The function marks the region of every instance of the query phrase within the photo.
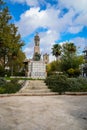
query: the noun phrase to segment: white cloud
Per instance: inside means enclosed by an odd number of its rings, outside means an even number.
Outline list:
[[[73,34],[74,34],[78,33],[82,30],[83,26],[72,26],[68,28],[68,31]]]
[[[61,33],[63,33],[68,34],[66,33],[76,34],[82,31],[83,27],[86,26],[87,26],[87,0],[58,0],[58,1],[58,5],[56,5],[58,8],[49,4],[44,0],[10,0],[13,2],[25,3],[30,6],[30,9],[24,12],[20,17],[20,20],[15,24],[19,27],[19,31],[23,37],[25,37],[32,33],[37,32],[35,31],[39,28],[46,28],[47,30],[46,32],[42,32],[40,33],[41,43],[41,52],[42,54],[46,52],[50,54],[50,58],[53,59],[51,55],[51,50],[52,46],[55,42],[55,41],[60,39],[61,37]],[[75,44],[76,42],[78,46],[80,45],[83,49],[84,45],[83,42],[85,42],[85,38],[82,38],[78,37],[70,40],[74,42]],[[33,54],[33,48],[30,43],[30,45],[29,48],[25,48],[24,52],[25,51],[27,55],[27,57],[32,57],[29,55]],[[68,10],[68,12],[67,12],[60,17],[60,14],[63,8],[67,8]],[[41,9],[40,5],[43,4],[47,5],[46,9],[44,10],[39,10]],[[57,1],[57,0],[53,0],[56,1]]]
[[[42,4],[46,4],[45,0],[8,0],[14,3],[22,3],[20,4],[26,3],[28,6],[33,7],[31,6],[36,7]]]
[[[86,23],[87,19],[87,0],[58,0],[59,2],[60,8],[66,8],[70,10],[71,9],[75,10],[74,11],[74,15],[78,15],[77,14],[79,15],[73,20],[73,26],[75,26],[79,27],[79,31],[82,31],[80,29],[81,27],[79,26],[87,26],[87,21]],[[72,30],[71,31],[72,33]]]
[[[74,43],[75,43],[75,44],[77,47],[77,49],[78,47],[81,54],[84,49],[87,43],[87,38],[81,37],[77,37],[70,40]]]
[[[33,32],[38,28],[41,27],[46,28],[54,32],[55,30],[58,33],[62,32],[67,31],[67,28],[72,25],[72,19],[74,16],[74,11],[72,9],[66,14],[61,18],[59,17],[60,11],[61,10],[57,10],[53,7],[48,8],[45,10],[41,10],[41,12],[39,7],[36,8],[32,7],[34,8],[30,8],[30,10],[28,10],[20,16],[20,21],[19,21],[16,23],[19,28],[19,30],[23,37],[24,36],[25,36]],[[57,40],[56,38],[55,40]]]
[[[83,12],[87,12],[87,0],[58,0],[61,7],[62,6],[68,8],[68,9],[72,8],[77,12],[81,12],[79,13]]]
[[[20,16],[20,21],[16,23],[19,28],[20,33],[24,36],[25,36],[33,32],[38,28],[41,27],[50,29],[54,30],[57,29],[58,25],[59,27],[58,20],[59,10],[55,10],[54,8],[48,8],[50,9],[40,11],[40,8],[38,7],[36,8],[32,8],[29,10],[28,10]]]

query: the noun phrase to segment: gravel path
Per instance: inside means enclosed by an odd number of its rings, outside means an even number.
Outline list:
[[[67,96],[65,95],[61,96],[57,95],[59,96],[18,96],[6,97],[0,98],[0,130],[87,130],[87,96]]]

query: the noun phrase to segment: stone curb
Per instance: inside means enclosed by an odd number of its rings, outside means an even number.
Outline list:
[[[83,95],[81,96],[87,95],[87,92],[65,92],[65,95],[78,95],[76,96]]]
[[[28,93],[30,94],[26,93],[22,93],[24,94],[0,94],[0,97],[5,97],[18,96],[54,96],[59,94],[55,93],[54,94],[52,93],[44,94],[46,93],[41,94],[43,93],[39,94],[32,94]]]
[[[36,93],[38,94],[28,93],[21,93],[23,94],[19,93],[15,93],[17,94],[0,94],[0,97],[5,97],[18,96],[55,96],[60,94],[56,93],[46,93],[48,94],[44,93],[43,94],[41,93],[42,94]],[[60,95],[65,95],[78,96],[83,96],[87,95],[87,92],[66,92],[63,94]]]

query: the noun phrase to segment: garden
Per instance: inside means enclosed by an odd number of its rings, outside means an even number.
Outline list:
[[[19,82],[19,80],[17,79],[13,79],[9,80],[9,81],[4,78],[0,78],[0,94],[3,94],[7,93],[5,94],[15,93],[19,91],[21,89],[22,85],[23,82]]]
[[[48,76],[45,81],[45,82],[49,89],[51,89],[51,91],[56,92],[58,92],[60,94],[64,94],[66,92],[87,92],[87,78],[80,77],[76,78],[70,78],[64,75],[55,74],[55,75]]]
[[[52,61],[51,63],[47,65],[47,77],[45,81],[45,82],[51,90],[51,91],[58,92],[60,94],[67,92],[87,92],[87,79],[86,75],[84,78],[83,75],[83,68],[81,68],[81,64],[82,66],[86,61],[87,63],[87,59],[86,58],[85,60],[83,55],[78,55],[78,50],[74,43],[72,43],[66,42],[68,43],[64,43],[62,46],[58,44],[54,44],[52,50],[52,54],[56,57],[56,61]],[[84,70],[84,72],[87,76],[87,68],[85,72]]]

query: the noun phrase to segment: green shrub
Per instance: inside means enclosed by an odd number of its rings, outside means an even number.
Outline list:
[[[6,84],[6,80],[4,78],[0,77],[0,87],[7,85]]]
[[[21,71],[23,72],[15,72],[14,75],[17,76],[25,76],[25,71]]]
[[[4,87],[0,87],[0,94],[4,94],[5,92],[5,88]]]
[[[79,83],[76,78],[69,78],[68,80],[69,86],[68,91],[73,92],[79,92],[81,87],[80,81]]]
[[[75,92],[83,92],[87,91],[87,79],[83,78],[70,78],[69,81],[70,88],[69,86],[68,91]]]
[[[72,68],[71,68],[67,70],[67,74],[68,72],[69,76],[73,77],[71,76],[75,76],[74,75],[75,70]]]
[[[86,91],[87,93],[87,78],[77,78],[78,82],[80,82],[81,86],[81,91],[85,91],[84,92]]]
[[[85,78],[67,78],[66,76],[62,75],[52,75],[48,77],[47,77],[45,81],[45,83],[49,86],[47,87],[51,89],[51,90],[55,92],[59,92],[59,94],[61,94],[65,92],[65,91],[74,92],[87,92],[87,79]]]
[[[75,77],[78,77],[81,73],[80,69],[75,69],[74,74]]]
[[[16,84],[18,83],[18,79],[17,78],[13,78],[12,80],[11,78],[11,83]]]
[[[6,93],[15,93],[21,89],[21,84],[18,83],[18,79],[13,79],[9,82],[6,82],[2,77],[0,87],[0,92],[1,94]]]
[[[5,87],[4,85],[5,90],[4,93],[16,93],[19,89],[20,91],[21,86],[18,84],[17,83],[13,84],[12,82],[8,82],[6,85]]]
[[[61,94],[65,92],[65,90],[66,92],[69,86],[67,77],[63,75],[59,75],[57,74],[55,75],[54,75],[47,77],[45,81],[48,86],[51,90],[55,92],[59,92],[59,94]]]
[[[0,65],[0,77],[4,77],[5,76],[5,72],[4,67]]]

